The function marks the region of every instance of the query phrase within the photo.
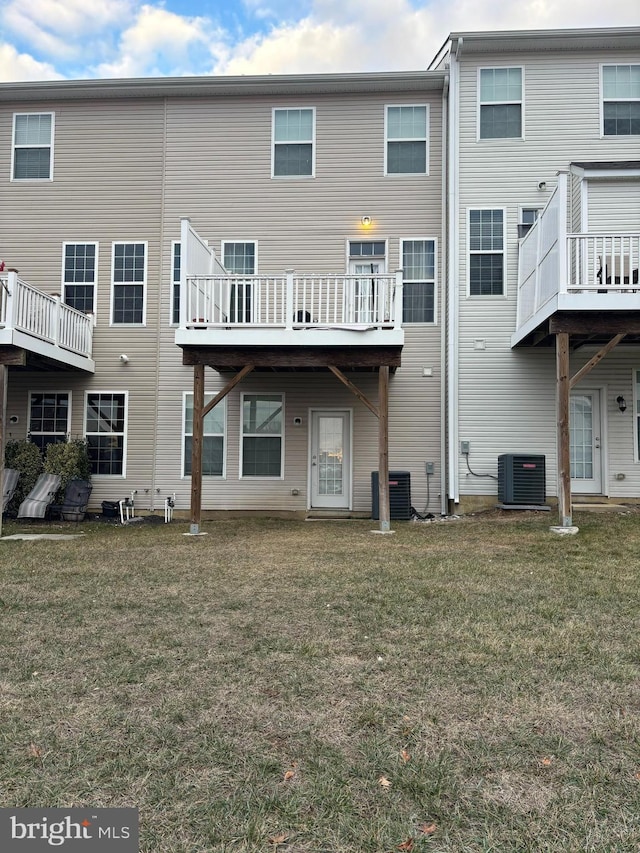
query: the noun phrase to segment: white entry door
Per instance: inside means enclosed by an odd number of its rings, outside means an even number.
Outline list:
[[[580,392],[572,392],[570,400],[570,421],[571,491],[578,494],[600,494],[602,490],[602,429],[600,411],[600,392],[595,390],[585,390]]]
[[[316,411],[312,413],[311,457],[310,464],[311,492],[311,506],[319,508],[331,508],[350,509],[351,496],[350,412],[344,410],[338,411]]]

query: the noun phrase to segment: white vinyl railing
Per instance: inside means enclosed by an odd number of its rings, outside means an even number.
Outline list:
[[[19,278],[16,272],[10,271],[0,279],[0,327],[18,330],[41,340],[82,356],[90,357],[92,350],[93,318],[63,303],[59,297],[46,294]]]
[[[272,276],[195,275],[185,276],[185,292],[181,307],[181,327],[193,328],[270,327],[290,329],[323,326],[392,328],[400,326],[402,317],[402,271],[391,274],[350,275],[346,274],[318,275],[299,275],[290,270],[284,274]]]
[[[639,290],[638,273],[640,266],[640,234],[634,232],[622,233],[597,233],[575,234],[567,233],[567,174],[559,173],[557,186],[548,203],[533,226],[519,244],[518,279],[517,329],[521,328],[551,299],[560,294],[587,293],[629,292]]]

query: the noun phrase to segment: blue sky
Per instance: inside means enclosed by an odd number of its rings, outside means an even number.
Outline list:
[[[425,68],[450,31],[468,30],[627,26],[640,24],[638,0],[523,0],[509,3],[502,0],[281,0],[147,0],[0,0],[0,81],[217,74],[248,74],[407,70]]]

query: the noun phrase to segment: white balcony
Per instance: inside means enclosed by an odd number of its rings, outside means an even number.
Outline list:
[[[274,275],[241,276],[229,274],[218,262],[213,252],[191,227],[188,220],[183,220],[181,238],[180,323],[175,336],[176,344],[183,347],[346,347],[356,345],[360,347],[402,347],[404,336],[402,328],[402,271],[391,274],[300,274],[290,270]]]
[[[640,264],[640,233],[567,233],[567,175],[560,174],[557,188],[536,223],[520,242],[518,272],[517,320],[516,331],[512,337],[512,347],[521,343],[556,312],[611,312],[640,311],[640,286],[638,279]]]
[[[93,318],[63,303],[59,297],[48,295],[19,278],[16,272],[10,271],[0,278],[0,346],[25,352],[27,365],[31,355],[47,360],[51,367],[70,368],[94,373],[95,367],[92,357]]]

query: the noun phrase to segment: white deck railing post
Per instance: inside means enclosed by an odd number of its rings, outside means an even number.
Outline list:
[[[55,294],[53,298],[55,302],[53,310],[53,343],[57,346],[59,346],[61,341],[61,299],[59,295]]]
[[[185,328],[188,322],[188,303],[187,280],[187,271],[189,263],[189,243],[190,219],[184,216],[180,221],[181,228],[180,253],[180,274],[179,285],[180,289],[179,328]]]
[[[568,289],[567,235],[568,195],[568,172],[561,170],[558,174],[558,264],[557,272],[558,279],[558,293],[567,293]]]
[[[17,283],[18,277],[17,270],[12,270],[8,270],[7,279],[6,308],[4,321],[7,328],[11,328],[14,324],[14,319],[15,301],[17,289]]]
[[[395,283],[392,304],[393,315],[392,317],[394,328],[400,328],[402,324],[403,314],[403,269],[398,269],[395,273]]]
[[[285,300],[285,329],[289,331],[293,329],[294,315],[294,269],[288,269],[284,271],[286,275]]]

